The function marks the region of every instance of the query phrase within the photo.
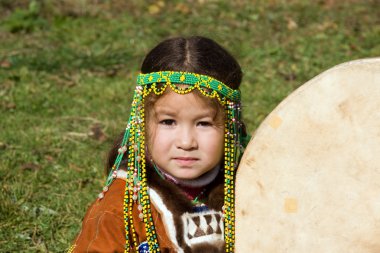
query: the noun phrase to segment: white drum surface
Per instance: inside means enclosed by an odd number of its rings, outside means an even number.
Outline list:
[[[249,143],[238,170],[236,188],[236,252],[285,253],[380,253],[380,58],[373,58],[348,62],[329,69],[300,87],[283,101],[265,120],[258,129]]]

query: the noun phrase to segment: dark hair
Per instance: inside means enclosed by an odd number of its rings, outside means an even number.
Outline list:
[[[234,89],[237,89],[240,85],[242,78],[242,72],[240,66],[233,56],[213,40],[203,37],[197,36],[186,38],[180,37],[168,39],[160,43],[148,53],[143,62],[141,68],[141,73],[147,73],[167,70],[193,72],[210,76],[224,83]]]
[[[242,71],[240,66],[233,56],[217,43],[211,39],[199,36],[188,37],[190,38],[178,37],[168,39],[161,42],[148,53],[143,62],[141,68],[141,73],[146,73],[162,71],[183,71],[196,73],[210,76],[224,83],[228,86],[234,89],[239,88],[242,78]],[[123,134],[116,139],[112,148],[109,153],[106,168],[107,172],[109,172],[117,156],[117,151],[122,140]]]

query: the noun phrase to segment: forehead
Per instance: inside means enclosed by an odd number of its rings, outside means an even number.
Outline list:
[[[187,94],[178,94],[170,90],[160,97],[154,104],[153,108],[157,113],[163,110],[178,111],[184,110],[195,111],[206,113],[211,113],[215,114],[217,110],[215,103],[212,99],[205,97],[199,93],[193,91]]]

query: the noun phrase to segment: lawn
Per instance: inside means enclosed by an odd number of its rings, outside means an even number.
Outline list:
[[[50,0],[30,1],[1,0],[0,5],[0,236],[0,252],[64,252],[79,230],[82,218],[88,206],[101,190],[105,179],[104,172],[105,157],[114,137],[124,129],[128,115],[137,73],[143,58],[150,48],[165,38],[176,36],[203,35],[214,39],[228,49],[238,60],[243,68],[244,76],[242,87],[244,108],[244,117],[250,132],[254,131],[269,112],[292,91],[321,72],[337,64],[351,60],[380,55],[380,1],[329,0],[309,1],[298,0],[284,1],[277,0],[263,1],[238,0],[234,1],[199,0],[177,1],[133,1],[110,0],[98,1]]]

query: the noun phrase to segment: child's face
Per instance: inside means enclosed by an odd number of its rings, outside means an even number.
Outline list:
[[[224,146],[224,126],[220,116],[213,107],[193,92],[183,95],[170,91],[162,97],[158,99],[154,105],[152,111],[147,118],[149,152],[151,157],[158,167],[173,176],[180,179],[195,179],[216,167],[222,161]]]

